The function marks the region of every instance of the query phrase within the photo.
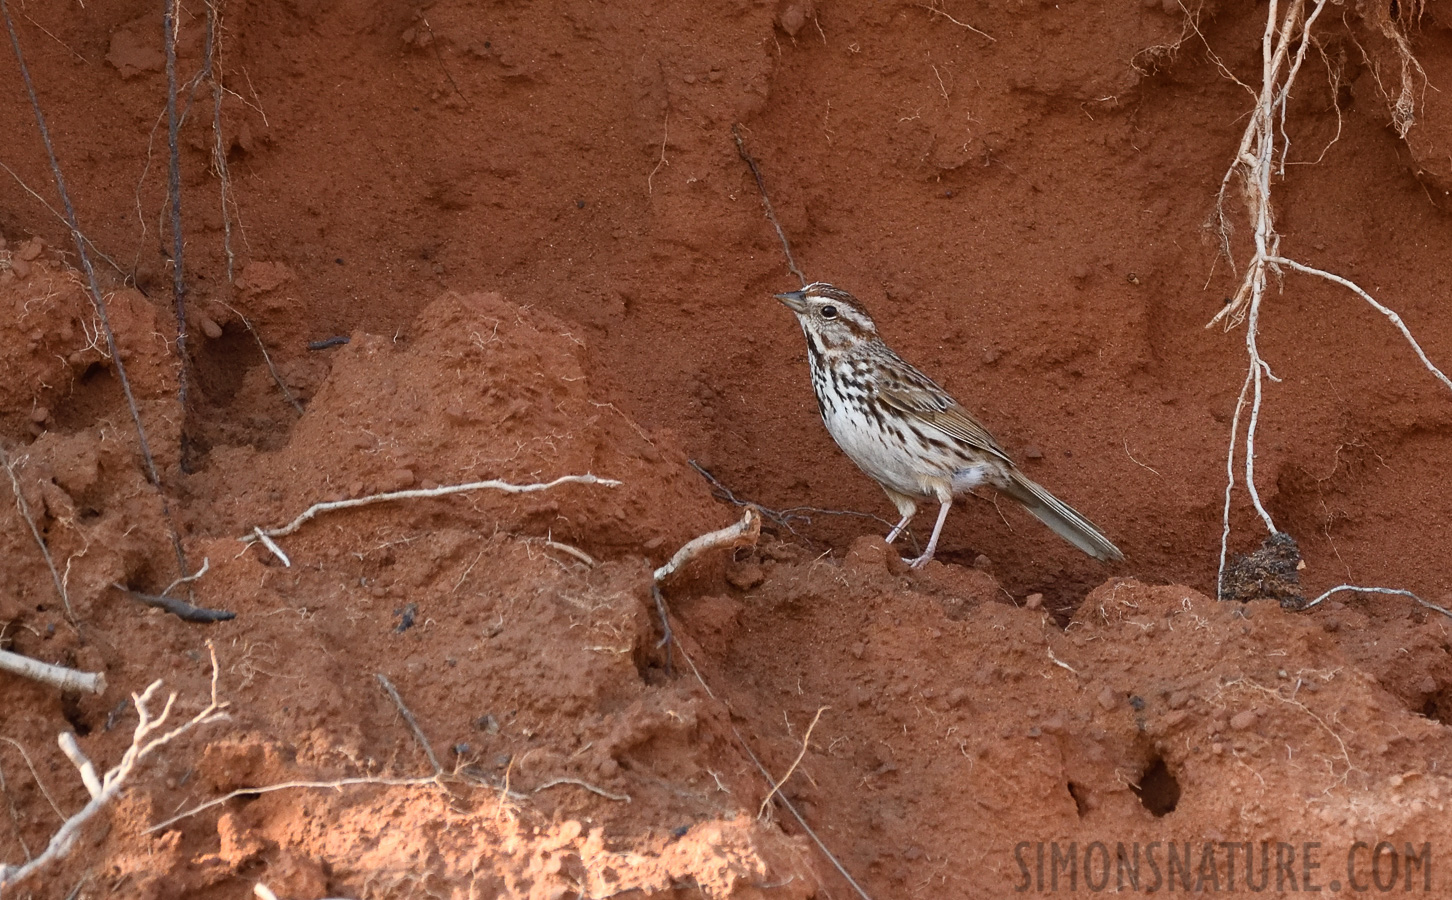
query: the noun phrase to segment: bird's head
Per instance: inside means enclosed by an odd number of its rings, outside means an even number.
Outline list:
[[[846,291],[819,281],[800,290],[776,295],[777,299],[794,312],[811,346],[818,352],[843,350],[878,338],[878,332],[871,317],[859,301]]]

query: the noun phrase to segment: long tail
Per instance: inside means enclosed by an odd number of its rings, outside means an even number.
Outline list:
[[[1087,554],[1102,561],[1120,560],[1124,557],[1120,550],[1089,520],[1017,470],[1010,472],[1008,483],[1002,489],[1056,533]]]

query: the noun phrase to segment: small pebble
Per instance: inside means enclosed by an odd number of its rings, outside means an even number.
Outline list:
[[[209,317],[203,316],[200,320],[200,327],[206,337],[211,340],[219,339],[223,334],[223,330],[220,325]]]
[[[1253,710],[1243,710],[1235,715],[1230,721],[1230,729],[1238,731],[1243,731],[1251,727],[1255,724],[1257,717],[1257,713]]]
[[[1110,687],[1106,687],[1098,694],[1097,701],[1102,708],[1107,711],[1112,710],[1117,704],[1117,695]]]
[[[1044,598],[1042,593],[1034,593],[1027,596],[1024,601],[1026,609],[1036,610],[1042,608]]]

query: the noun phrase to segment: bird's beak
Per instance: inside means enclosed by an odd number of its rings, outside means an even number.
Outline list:
[[[804,291],[791,292],[776,294],[775,297],[795,313],[805,313],[808,307],[806,303]]]

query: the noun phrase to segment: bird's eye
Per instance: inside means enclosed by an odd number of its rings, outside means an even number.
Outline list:
[[[838,314],[836,307],[831,305],[828,305],[821,308],[820,315],[825,319],[833,319],[837,318]]]

